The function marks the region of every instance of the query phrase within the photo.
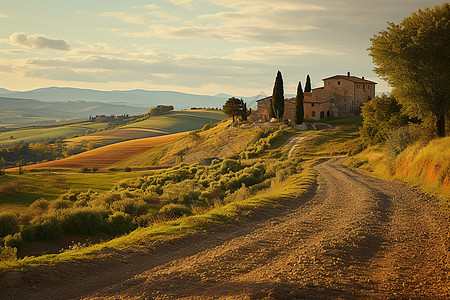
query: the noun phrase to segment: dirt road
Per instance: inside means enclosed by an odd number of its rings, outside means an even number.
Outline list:
[[[27,287],[3,291],[3,296],[15,299],[183,299],[365,299],[405,298],[440,299],[450,298],[448,220],[435,212],[427,197],[399,183],[383,181],[360,174],[343,166],[343,158],[333,158],[315,167],[320,174],[317,186],[305,198],[293,201],[281,208],[257,213],[253,221],[242,225],[228,225],[216,228],[215,232],[201,233],[169,243],[159,243],[145,249],[116,253],[110,258],[94,262],[70,263],[33,269],[23,273]]]

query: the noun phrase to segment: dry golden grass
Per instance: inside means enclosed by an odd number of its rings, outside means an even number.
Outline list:
[[[60,160],[37,164],[33,165],[25,166],[24,169],[49,168],[55,168],[78,169],[87,167],[88,168],[106,168],[121,161],[142,153],[159,146],[167,144],[177,140],[188,133],[179,133],[174,134],[128,141],[102,147]],[[17,168],[7,169],[7,171],[17,171]]]

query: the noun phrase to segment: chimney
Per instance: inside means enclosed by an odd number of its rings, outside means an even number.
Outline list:
[[[364,80],[364,76],[362,76],[363,81]]]
[[[350,72],[347,73],[348,79],[350,76]]]

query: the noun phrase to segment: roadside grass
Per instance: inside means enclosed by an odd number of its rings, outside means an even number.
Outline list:
[[[306,193],[308,189],[315,181],[316,173],[311,167],[312,161],[302,162],[303,172],[290,176],[286,181],[275,184],[268,189],[250,198],[215,207],[205,213],[189,216],[182,217],[175,220],[163,222],[156,222],[149,226],[144,228],[139,228],[128,234],[103,243],[97,244],[80,249],[74,250],[69,250],[61,253],[45,255],[37,257],[26,257],[22,259],[5,261],[0,261],[0,273],[8,272],[38,265],[54,264],[58,262],[85,259],[93,259],[106,256],[111,252],[107,248],[120,249],[137,245],[144,245],[156,240],[164,240],[176,238],[192,233],[206,229],[219,224],[238,222],[242,222],[244,217],[259,209],[275,207],[286,201],[302,201],[301,197]]]
[[[20,129],[9,131],[4,132],[0,132],[0,146],[7,146],[21,141],[26,142],[34,142],[43,140],[48,139],[57,139],[59,138],[64,139],[71,136],[78,135],[84,135],[88,129],[93,130],[103,129],[107,127],[107,123],[82,123],[78,124],[74,124],[57,127],[44,128],[46,127],[38,128]]]
[[[184,111],[175,111],[162,115],[154,117],[151,117],[143,121],[126,125],[120,128],[143,128],[163,131],[170,133],[175,133],[196,130],[202,128],[206,124],[216,123],[227,118],[227,117],[222,111],[215,111],[188,110]]]
[[[450,210],[450,155],[448,150],[450,147],[450,137],[446,137],[433,140],[429,143],[425,144],[419,141],[408,147],[396,157],[394,162],[389,160],[386,146],[379,146],[371,147],[356,155],[349,158],[346,162],[347,165],[364,170],[375,176],[385,179],[391,179],[395,178],[403,180],[414,186],[419,187],[426,192],[438,197],[443,208]]]

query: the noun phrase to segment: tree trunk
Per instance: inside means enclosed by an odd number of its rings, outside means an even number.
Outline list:
[[[439,137],[445,137],[445,114],[440,114],[436,116],[437,118],[436,125],[437,129],[437,133]]]

